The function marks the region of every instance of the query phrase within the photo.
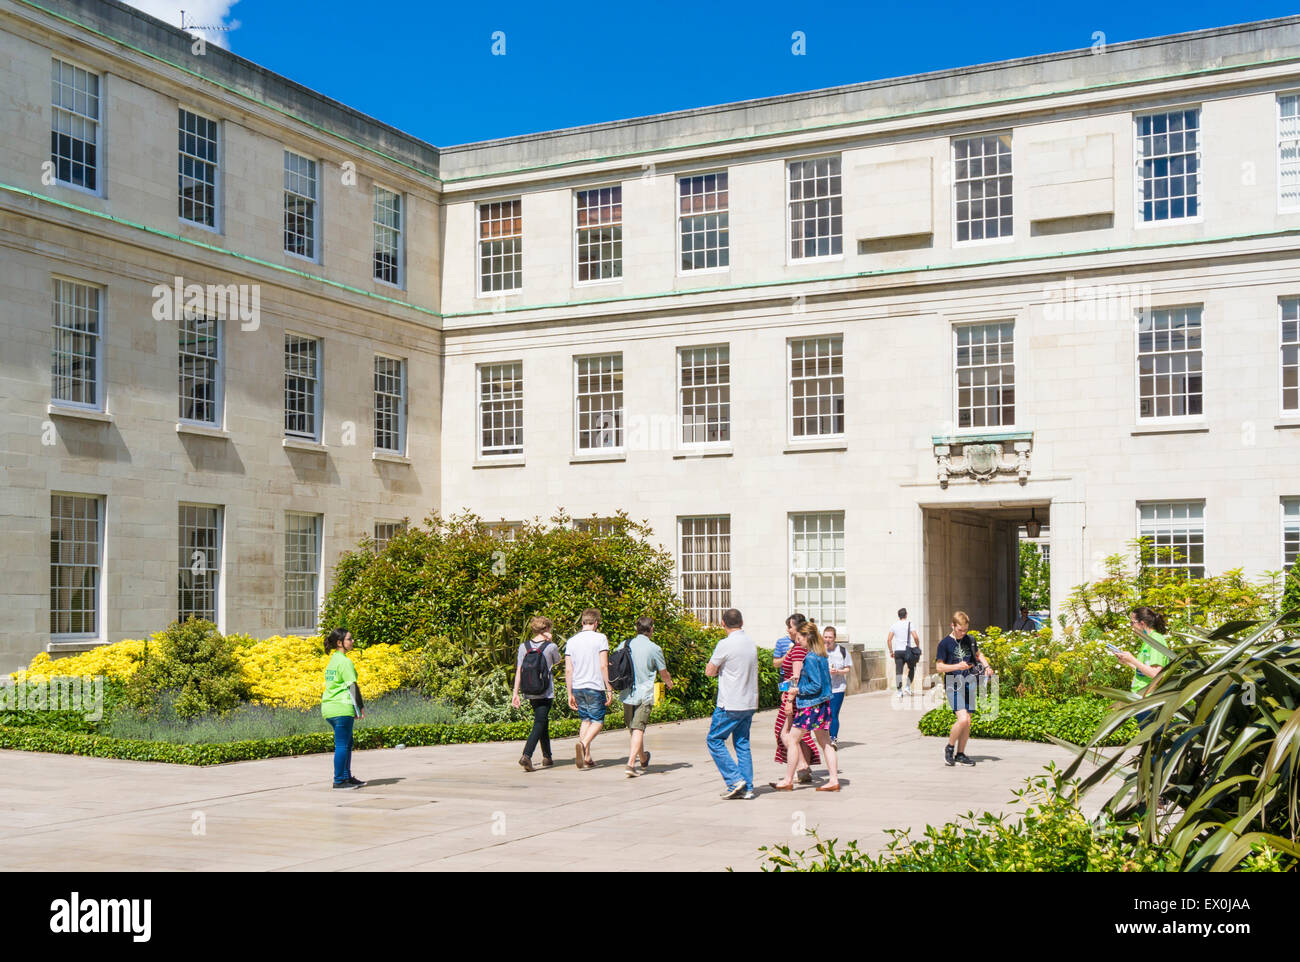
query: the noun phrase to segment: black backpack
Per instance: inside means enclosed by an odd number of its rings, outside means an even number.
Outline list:
[[[609,681],[611,688],[618,691],[629,689],[633,686],[635,679],[634,663],[630,649],[630,642],[626,642],[609,655],[608,664]]]
[[[550,675],[550,667],[544,655],[545,648],[552,642],[543,642],[536,648],[531,647],[531,641],[520,666],[520,692],[527,696],[539,697],[544,696],[549,687]]]

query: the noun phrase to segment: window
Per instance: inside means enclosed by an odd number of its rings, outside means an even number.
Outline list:
[[[217,623],[221,539],[220,508],[212,506],[180,504],[178,526],[179,533],[178,556],[178,619],[183,621],[191,617]]]
[[[575,358],[575,401],[577,445],[579,451],[606,449],[619,449],[623,447],[623,362],[622,353]]]
[[[721,443],[730,442],[730,398],[729,345],[686,348],[679,350],[681,439],[682,445]]]
[[[574,519],[572,523],[574,531],[590,533],[597,539],[608,537],[615,534],[620,530],[621,524],[620,519],[612,517],[594,517]]]
[[[685,608],[704,624],[720,624],[722,611],[731,607],[730,582],[730,516],[687,518],[680,519],[680,592]]]
[[[522,362],[502,363],[479,367],[479,396],[480,456],[486,457],[523,454],[523,405]]]
[[[400,287],[401,238],[402,226],[402,197],[376,185],[373,190],[374,278]]]
[[[479,205],[479,262],[480,294],[502,293],[522,289],[522,222],[521,199],[488,203]]]
[[[957,424],[959,428],[979,428],[1011,425],[1015,423],[1014,346],[1014,322],[1007,321],[987,324],[954,326]]]
[[[317,165],[315,161],[286,150],[284,154],[284,248],[286,252],[310,259],[316,259],[317,211]]]
[[[78,406],[99,407],[101,402],[100,380],[102,348],[100,289],[56,278],[54,282],[52,370],[52,401]]]
[[[52,64],[52,133],[51,156],[57,181],[93,191],[98,191],[98,157],[100,106],[100,79],[98,75],[55,59]]]
[[[1153,550],[1151,566],[1160,569],[1185,572],[1191,577],[1204,578],[1204,502],[1175,502],[1140,504],[1139,536],[1150,540]]]
[[[187,310],[179,324],[179,387],[179,418],[185,422],[219,427],[222,419],[221,400],[221,378],[220,319],[198,316]]]
[[[1144,312],[1139,319],[1138,347],[1139,418],[1191,417],[1203,415],[1203,391],[1201,329],[1201,307],[1189,307]]]
[[[578,283],[622,278],[622,214],[621,185],[576,191],[576,258]]]
[[[790,254],[791,260],[833,257],[842,255],[842,224],[841,159],[837,156],[790,162],[788,166],[788,205]]]
[[[286,513],[285,574],[286,626],[287,630],[314,630],[317,624],[319,576],[321,566],[320,515]]]
[[[1287,412],[1300,412],[1300,298],[1291,298],[1280,301],[1281,319],[1281,362],[1282,384],[1282,409]]]
[[[1300,556],[1300,498],[1282,500],[1283,520],[1283,567],[1289,572]]]
[[[1279,210],[1300,210],[1300,96],[1292,94],[1278,97],[1279,120],[1278,137]]]
[[[396,522],[374,522],[374,550],[376,554],[382,553],[394,537],[406,531],[407,525],[405,521]]]
[[[320,376],[320,354],[319,341],[291,334],[285,334],[285,377],[284,384],[285,406],[285,432],[288,436],[319,440]]]
[[[954,193],[956,242],[962,242],[1011,237],[1013,233],[1011,133],[957,139],[953,143]]]
[[[55,636],[98,636],[99,589],[101,582],[102,547],[101,528],[101,501],[96,497],[55,494],[51,498],[50,589],[50,635]]]
[[[815,513],[790,515],[791,541],[791,610],[800,612],[823,628],[833,624],[842,635],[845,631],[846,615],[845,538],[843,513]]]
[[[214,121],[180,108],[179,115],[178,194],[180,219],[216,229],[218,153],[218,124]]]
[[[406,406],[404,368],[406,364],[401,360],[376,354],[374,358],[374,446],[376,450],[402,454],[405,448],[405,418]]]
[[[679,213],[680,263],[682,272],[726,269],[729,265],[729,206],[728,171],[716,173],[683,177],[678,180],[679,196]]]
[[[842,337],[838,335],[790,341],[791,436],[796,439],[843,435],[845,430],[844,400],[843,353]]]
[[[1147,223],[1194,218],[1200,215],[1200,173],[1199,108],[1137,116],[1138,210],[1141,222]]]
[[[523,522],[500,520],[502,521],[487,524],[487,531],[489,535],[502,541],[511,542],[516,541],[523,527]]]

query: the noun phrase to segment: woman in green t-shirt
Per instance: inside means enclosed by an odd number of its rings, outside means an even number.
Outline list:
[[[1140,606],[1130,611],[1130,625],[1143,641],[1137,656],[1122,650],[1116,656],[1121,663],[1133,668],[1135,672],[1131,689],[1134,694],[1142,694],[1152,681],[1168,663],[1168,657],[1152,646],[1152,642],[1167,647],[1166,624],[1164,617],[1150,607]],[[1154,711],[1154,709],[1136,714],[1135,719],[1140,727]]]
[[[331,725],[334,731],[334,768],[333,789],[353,789],[362,787],[366,783],[352,776],[350,766],[353,742],[353,727],[357,717],[364,718],[364,708],[354,667],[346,655],[353,647],[352,635],[346,629],[336,628],[326,638],[324,646],[330,657],[325,670],[325,686],[322,698],[322,715]]]

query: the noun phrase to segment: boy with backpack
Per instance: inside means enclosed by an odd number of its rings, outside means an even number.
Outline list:
[[[553,670],[560,658],[558,646],[552,642],[552,622],[547,618],[538,616],[532,619],[530,625],[531,640],[519,646],[517,657],[517,666],[512,705],[519,709],[521,693],[529,699],[533,712],[533,726],[519,761],[520,766],[527,772],[535,771],[531,758],[539,742],[542,749],[542,767],[548,768],[553,766],[548,730],[549,712],[554,699]]]
[[[637,635],[619,647],[609,658],[610,685],[619,690],[624,712],[625,724],[630,733],[630,750],[625,777],[639,777],[648,767],[651,753],[643,750],[645,732],[654,702],[654,683],[657,671],[666,688],[672,688],[672,683],[661,648],[650,639],[653,632],[653,619],[643,615],[636,622]],[[638,762],[643,768],[638,770]]]

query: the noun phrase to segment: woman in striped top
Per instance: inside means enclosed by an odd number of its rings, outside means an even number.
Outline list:
[[[775,761],[782,765],[787,764],[788,757],[785,736],[789,730],[793,708],[793,694],[789,692],[783,694],[774,729],[777,743]],[[810,765],[821,764],[821,758],[811,733],[806,733],[799,743],[802,756],[798,763],[798,781],[805,784],[811,781]],[[783,659],[780,668],[782,681],[788,681],[793,677],[795,664],[801,663],[808,653],[807,642],[800,633]]]

